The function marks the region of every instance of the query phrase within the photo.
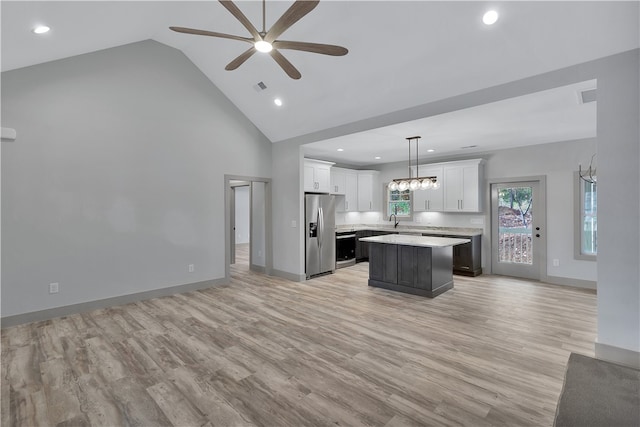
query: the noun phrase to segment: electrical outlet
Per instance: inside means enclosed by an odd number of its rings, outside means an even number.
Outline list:
[[[297,227],[297,223],[296,220],[291,220],[291,228],[295,228]]]
[[[50,283],[49,286],[49,293],[51,294],[58,293],[59,291],[59,283],[55,282],[56,283]]]
[[[553,259],[553,266],[555,267],[559,267],[559,259]]]
[[[188,267],[188,272],[193,273],[195,269],[194,264],[189,264]]]
[[[419,217],[416,217],[415,220],[416,223],[421,223],[422,221],[423,220]]]

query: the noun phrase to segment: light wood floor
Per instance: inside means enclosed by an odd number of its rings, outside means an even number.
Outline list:
[[[592,356],[596,332],[596,298],[593,292],[493,276],[473,278],[455,277],[455,289],[431,299],[366,287],[367,262],[299,284],[233,267],[230,285],[14,327],[2,330],[2,425],[42,426],[117,425],[327,426],[508,425],[551,426],[570,351]]]

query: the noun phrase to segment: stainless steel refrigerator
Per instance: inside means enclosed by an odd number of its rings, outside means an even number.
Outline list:
[[[313,276],[335,271],[336,260],[335,249],[335,197],[331,195],[305,194],[306,259],[306,275],[307,279]]]

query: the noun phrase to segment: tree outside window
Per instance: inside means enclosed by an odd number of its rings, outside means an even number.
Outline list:
[[[407,189],[408,190],[403,191],[397,190],[394,191],[388,190],[388,215],[396,214],[398,218],[403,217],[411,217],[412,212],[411,199],[411,191]]]
[[[591,255],[595,256],[597,253],[597,186],[595,182],[587,182],[581,179],[581,253],[584,255]]]

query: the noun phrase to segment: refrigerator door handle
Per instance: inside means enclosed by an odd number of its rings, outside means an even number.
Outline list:
[[[319,207],[318,210],[318,235],[317,239],[319,248],[322,247],[322,238],[324,231],[324,224],[323,211],[321,207]]]

